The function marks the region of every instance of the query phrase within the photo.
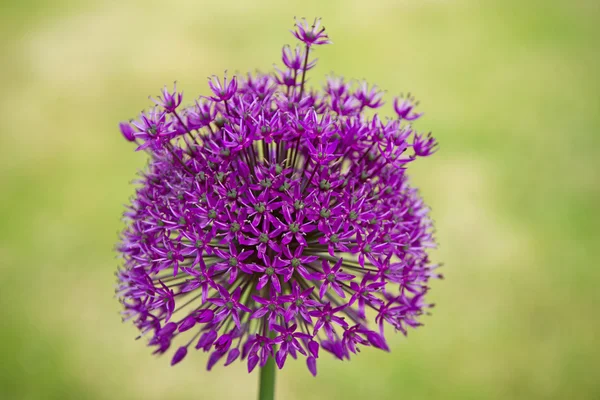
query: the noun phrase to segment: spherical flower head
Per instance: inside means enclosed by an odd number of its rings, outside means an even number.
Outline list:
[[[202,97],[188,107],[181,107],[181,94],[164,89],[154,108],[130,124],[120,123],[121,134],[149,153],[150,161],[124,214],[126,223],[118,248],[123,262],[119,270],[117,294],[123,306],[123,319],[132,321],[157,355],[171,352],[171,365],[180,364],[194,349],[209,353],[207,368],[243,360],[250,371],[273,358],[280,369],[289,357],[304,357],[310,374],[317,375],[317,362],[323,350],[340,359],[349,359],[364,346],[388,351],[385,325],[403,333],[418,326],[431,305],[425,301],[429,280],[438,276],[427,252],[435,246],[429,209],[408,181],[407,169],[412,162],[436,152],[435,138],[416,133],[406,122],[417,119],[412,98],[394,104],[398,119],[364,116],[363,110],[383,105],[383,92],[362,82],[358,87],[339,78],[329,78],[323,90],[307,89],[305,76],[316,60],[309,60],[308,46],[330,42],[317,20],[310,28],[303,19],[293,34],[305,45],[294,52],[284,47],[282,77],[275,74],[209,80],[212,97]]]

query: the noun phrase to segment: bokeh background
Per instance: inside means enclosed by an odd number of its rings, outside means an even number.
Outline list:
[[[434,282],[430,298],[438,304],[422,329],[391,337],[392,354],[367,349],[349,363],[322,356],[316,380],[301,362],[291,363],[277,376],[278,399],[600,399],[600,266],[598,262],[600,186],[600,3],[595,0],[479,0],[373,0],[239,1],[7,0],[0,7],[0,399],[254,399],[258,373],[248,375],[242,363],[205,372],[206,355],[194,352],[183,364],[171,369],[168,359],[154,359],[131,325],[120,323],[118,301],[113,297],[114,273],[118,263],[113,250],[124,204],[133,191],[130,181],[146,159],[121,138],[117,125],[149,105],[148,97],[176,79],[188,99],[207,93],[206,76],[225,71],[269,70],[279,61],[281,44],[292,43],[293,16],[321,16],[335,45],[318,48],[319,66],[309,74],[312,85],[321,84],[330,70],[349,78],[366,78],[394,95],[409,90],[417,95],[426,114],[417,127],[432,130],[442,144],[439,154],[414,166],[413,177],[434,210],[440,247],[433,257],[445,263],[446,280]]]

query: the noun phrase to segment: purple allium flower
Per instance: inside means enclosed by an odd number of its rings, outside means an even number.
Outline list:
[[[413,112],[414,109],[418,104],[409,92],[406,98],[399,97],[394,99],[394,109],[400,119],[403,119],[409,121],[415,120],[421,117],[424,113],[417,113]]]
[[[214,94],[214,96],[210,98],[216,102],[227,101],[233,97],[237,90],[237,81],[235,77],[227,84],[227,76],[225,73],[222,86],[220,80],[217,76],[213,76],[209,81],[209,85]]]
[[[162,95],[157,99],[152,99],[157,105],[162,107],[168,113],[173,113],[182,102],[183,92],[178,93],[176,87],[176,83],[174,83],[173,93],[170,93],[165,85],[162,91]]]
[[[299,40],[304,43],[308,46],[317,45],[328,44],[332,44],[325,32],[325,28],[321,26],[321,20],[316,18],[311,26],[304,17],[301,19],[296,21],[295,28],[297,29],[291,33]]]
[[[439,277],[426,252],[436,246],[428,208],[408,181],[407,165],[436,151],[436,139],[416,132],[407,123],[420,117],[411,96],[393,101],[398,118],[383,120],[376,114],[369,119],[362,110],[383,105],[383,91],[362,81],[358,86],[331,76],[322,91],[306,89],[306,71],[316,65],[309,52],[313,46],[331,43],[317,19],[312,26],[300,19],[292,33],[303,44],[295,50],[283,47],[283,69],[274,74],[220,79],[214,76],[208,83],[213,95],[199,97],[190,107],[181,107],[182,93],[163,89],[156,106],[131,123],[120,123],[122,135],[149,153],[150,160],[124,218],[127,225],[118,248],[125,264],[118,272],[118,295],[124,307],[123,318],[132,321],[159,355],[173,349],[171,365],[182,362],[191,346],[209,353],[208,370],[222,360],[226,366],[238,359],[246,360],[249,372],[272,357],[281,369],[288,357],[305,357],[309,371],[315,376],[320,347],[341,359],[349,359],[361,346],[389,350],[383,331],[386,324],[406,334],[407,328],[421,325],[420,318],[432,305],[425,302],[429,279]]]
[[[432,137],[430,133],[425,137],[421,134],[415,134],[413,141],[413,147],[415,155],[423,157],[424,156],[429,156],[437,151],[437,144],[436,139]]]
[[[297,71],[302,69],[304,60],[306,55],[305,51],[302,47],[298,45],[293,52],[290,46],[287,45],[283,47],[282,54],[282,61],[286,67],[293,71]],[[306,70],[312,69],[316,64],[316,60],[312,60],[311,62],[306,64]]]

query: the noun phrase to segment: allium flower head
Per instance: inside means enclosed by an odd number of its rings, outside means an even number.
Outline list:
[[[385,325],[407,334],[407,328],[421,326],[420,317],[432,306],[425,301],[429,278],[439,277],[426,252],[435,246],[429,209],[409,182],[406,171],[409,164],[436,151],[436,139],[416,132],[407,122],[418,118],[413,97],[393,100],[397,118],[385,119],[363,115],[365,108],[378,109],[383,103],[383,92],[363,81],[356,87],[340,78],[329,78],[322,91],[306,88],[306,71],[316,64],[309,56],[312,47],[330,42],[318,20],[312,25],[301,19],[292,34],[302,43],[296,51],[284,46],[282,57],[284,68],[277,73],[209,80],[211,94],[182,107],[182,92],[163,90],[154,107],[132,122],[119,125],[123,136],[148,152],[150,160],[124,216],[127,224],[118,247],[124,262],[118,273],[117,294],[123,305],[123,318],[132,321],[157,354],[170,353],[173,366],[185,359],[191,347],[209,353],[208,370],[220,361],[227,366],[239,358],[247,363],[249,372],[272,356],[281,369],[289,356],[305,358],[310,373],[316,374],[320,348],[343,360],[367,346],[388,350]]]

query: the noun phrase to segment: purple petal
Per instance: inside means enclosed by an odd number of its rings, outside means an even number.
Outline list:
[[[356,276],[347,273],[341,272],[340,272],[336,274],[336,279],[341,280],[351,280]]]
[[[209,298],[208,301],[209,302],[218,306],[225,306],[226,302],[225,300],[213,298]]]
[[[317,358],[318,356],[319,349],[319,345],[317,341],[313,340],[311,340],[310,342],[309,340],[308,346],[309,350],[314,357]]]
[[[248,251],[244,251],[238,255],[238,261],[242,261],[246,259],[254,253],[254,251],[252,250],[246,250]]]
[[[231,297],[231,299],[235,301],[239,300],[239,299],[241,295],[241,287],[238,286],[234,291]]]
[[[254,295],[252,295],[252,299],[258,303],[264,305],[270,304],[269,303],[270,301],[261,297]]]
[[[296,233],[295,237],[298,242],[302,245],[306,246],[307,244],[306,240],[305,240],[303,235],[300,233]]]
[[[190,282],[182,287],[181,291],[184,293],[193,291],[200,287],[200,283],[198,280],[194,280]]]
[[[323,283],[320,288],[319,293],[320,299],[323,299],[324,296],[327,291],[329,284],[327,283]]]
[[[339,295],[340,297],[345,298],[345,294],[343,290],[341,288],[336,282],[332,282],[331,285],[332,289],[336,292],[335,293]]]
[[[263,307],[258,309],[250,316],[250,319],[254,319],[263,317],[269,311],[267,307]]]
[[[260,359],[258,355],[255,353],[253,353],[248,356],[248,372],[251,373],[258,363]]]
[[[125,139],[131,142],[135,141],[135,134],[134,136],[135,131],[134,130],[129,123],[123,122],[122,121],[119,125],[122,134]]]
[[[202,334],[195,348],[197,349],[204,348],[206,352],[207,351],[209,347],[210,347],[217,337],[217,332],[213,330],[210,331],[203,334]]]
[[[248,313],[252,312],[252,310],[245,305],[240,303],[238,305],[240,310],[241,310]]]
[[[187,348],[186,346],[182,346],[176,351],[171,361],[171,366],[173,366],[183,360],[187,354]]]
[[[269,247],[275,251],[275,252],[280,253],[282,250],[280,246],[275,242],[271,240],[267,243],[269,243]]]
[[[285,361],[287,357],[287,352],[286,352],[279,350],[276,354],[276,363],[279,369],[282,369],[285,363]]]
[[[207,370],[210,371],[215,364],[222,358],[225,353],[217,351],[214,351],[210,356],[207,365]]]
[[[256,288],[257,290],[261,290],[266,284],[268,282],[269,276],[265,274],[260,277],[257,283],[257,287]]]
[[[187,316],[179,326],[178,330],[180,331],[178,332],[183,332],[188,330],[192,328],[196,323],[197,322],[195,317],[193,316]]]
[[[276,293],[281,293],[281,286],[278,278],[276,275],[272,275],[271,277],[271,281],[275,290],[278,292]]]
[[[295,315],[295,310],[290,307],[285,311],[284,315],[284,319],[286,323],[290,321]]]
[[[368,341],[375,347],[386,351],[390,351],[390,350],[386,342],[384,337],[373,331],[369,331],[365,332]]]
[[[238,274],[238,269],[236,268],[231,268],[230,271],[230,275],[228,281],[229,284],[233,284],[235,281]]]
[[[307,358],[307,366],[312,375],[316,377],[317,372],[316,361],[315,357],[313,357],[311,356]]]
[[[233,349],[229,351],[225,365],[226,366],[230,365],[232,363],[237,359],[240,354],[240,351],[236,348]]]
[[[241,322],[239,316],[237,312],[232,312],[231,314],[235,323],[238,328],[241,328]]]
[[[214,311],[209,309],[205,309],[207,310],[202,310],[196,317],[196,321],[199,323],[205,323],[211,321],[214,317]]]
[[[176,329],[177,331],[177,324],[173,322],[168,322],[163,328],[159,330],[158,335],[159,336],[170,336]]]

